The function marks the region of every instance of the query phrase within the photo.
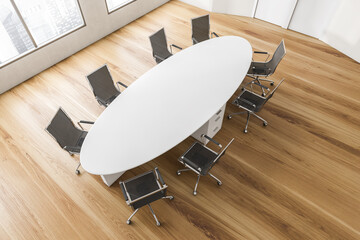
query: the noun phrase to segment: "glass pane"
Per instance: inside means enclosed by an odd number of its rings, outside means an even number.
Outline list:
[[[15,0],[15,2],[36,43],[40,45],[45,42],[48,41],[84,24],[84,23],[77,0]]]
[[[106,0],[109,11],[111,11],[127,3],[133,1],[131,0]]]
[[[0,0],[0,64],[10,59],[31,49],[35,47],[34,46],[24,27],[21,22],[9,0]]]

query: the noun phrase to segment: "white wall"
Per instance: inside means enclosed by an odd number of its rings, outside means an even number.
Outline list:
[[[179,0],[183,2],[211,12],[230,14],[244,16],[253,17],[257,1],[258,0]]]
[[[342,0],[331,20],[320,39],[321,40],[352,58],[358,62],[360,62],[360,16],[359,12],[360,6],[360,0]]]
[[[242,16],[253,17],[255,11],[257,0],[212,0],[212,12],[222,13],[236,15]]]
[[[179,0],[190,5],[197,6],[195,7],[201,8],[208,11],[211,11],[212,5],[212,0]]]
[[[318,38],[322,35],[325,29],[328,25],[334,14],[339,5],[340,0],[298,0],[298,2],[289,25],[289,29],[311,36]]]
[[[77,31],[46,46],[8,65],[0,69],[0,94],[28,79],[49,67],[68,57],[87,46],[109,34],[132,21],[138,18],[170,0],[138,0],[110,14],[107,13],[105,0],[80,0],[80,4],[86,24],[86,26]]]
[[[360,63],[360,16],[359,12],[360,6],[360,0],[298,0],[295,9],[299,8],[295,11],[288,28],[316,37],[352,58]],[[244,16],[253,17],[257,2],[263,2],[267,5],[275,6],[275,11],[283,12],[284,3],[289,9],[293,8],[295,1],[293,0],[284,2],[284,0],[179,0],[209,11]],[[282,19],[272,18],[266,20],[267,16],[256,16],[261,19],[272,22],[285,28],[290,15],[284,13]],[[322,12],[324,5],[326,9]],[[266,6],[262,10],[268,9]],[[266,14],[260,12],[260,15]]]
[[[288,1],[280,0],[258,0],[258,2],[255,13],[254,17],[280,26],[284,28],[287,28],[289,24],[290,20],[295,8],[297,1],[298,0],[286,0]]]

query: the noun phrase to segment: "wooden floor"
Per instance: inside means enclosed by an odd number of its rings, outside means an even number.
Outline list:
[[[127,172],[120,179],[126,179],[158,166],[169,187],[169,193],[175,196],[174,201],[162,200],[154,202],[153,207],[162,225],[158,228],[150,212],[146,207],[135,215],[131,227],[125,224],[132,211],[126,204],[117,183],[109,188],[104,185],[100,178],[82,171],[80,176],[73,174],[80,158],[68,156],[44,130],[60,105],[76,121],[81,119],[95,120],[104,109],[95,101],[85,76],[106,62],[115,80],[120,80],[129,85],[155,65],[151,52],[148,36],[161,27],[165,27],[169,42],[185,47],[191,46],[191,33],[190,18],[208,13],[203,10],[176,1],[172,1],[101,40],[0,96],[0,239],[302,239],[360,239],[360,64],[320,41],[255,19],[211,13],[211,29],[221,35],[236,35],[246,38],[255,50],[274,51],[281,39],[285,39],[287,54],[272,77],[277,83],[283,76],[286,80],[260,114],[270,123],[266,128],[256,119],[251,119],[248,134],[244,134],[245,116],[239,116],[229,120],[225,119],[223,128],[215,138],[224,144],[234,136],[236,140],[220,163],[213,168],[212,173],[222,179],[223,184],[220,188],[212,178],[206,177],[201,178],[196,198],[191,194],[197,177],[191,171],[178,176],[174,173],[182,166],[176,160],[195,141],[190,138],[151,162]],[[237,111],[236,107],[228,103],[226,113]]]

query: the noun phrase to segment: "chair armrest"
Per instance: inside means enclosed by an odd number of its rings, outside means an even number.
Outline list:
[[[222,147],[222,145],[210,137],[204,134],[202,134],[201,137],[204,138],[205,138],[219,146],[220,150]]]
[[[125,199],[125,201],[128,201],[128,196],[127,195],[123,184],[125,184],[123,182],[119,182],[119,184]]]
[[[81,120],[77,122],[77,123],[82,130],[84,130],[84,129],[81,125],[81,123],[86,124],[94,124],[94,122],[90,121]]]
[[[155,171],[157,178],[158,179],[159,179],[162,185],[165,185],[165,183],[163,179],[161,174],[160,173],[157,166],[156,168],[155,166]]]
[[[95,122],[91,121],[80,120],[79,123],[90,124],[95,124],[93,123]]]
[[[184,49],[174,44],[171,44],[170,47],[170,52],[173,53],[172,47],[174,47],[180,50]]]
[[[119,93],[120,91],[121,93],[119,85],[123,86],[123,87],[127,88],[128,86],[123,83],[119,81],[115,83],[118,85],[116,85],[118,89]]]
[[[74,146],[64,146],[64,148],[62,148],[70,153],[74,154],[74,153],[78,154],[80,152],[81,148],[82,147]]]
[[[219,35],[217,33],[213,32],[211,32],[211,36],[213,39],[213,35],[217,37],[219,37]]]
[[[268,52],[258,51],[254,51],[254,53],[259,54],[270,54]]]
[[[268,52],[260,51],[254,51],[255,54],[266,54],[267,56],[266,61],[265,59],[265,63],[268,59],[270,55]]]

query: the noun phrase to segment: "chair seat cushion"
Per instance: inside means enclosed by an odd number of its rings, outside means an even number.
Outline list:
[[[266,76],[270,74],[271,72],[271,71],[268,67],[266,63],[260,62],[252,62],[250,67],[248,71],[248,74],[255,75]]]
[[[260,110],[266,99],[256,94],[246,90],[235,100],[235,104],[239,105],[249,110],[254,112],[258,112]],[[249,104],[248,102],[250,102],[256,105],[254,108],[254,106]],[[243,99],[247,101],[242,101]]]
[[[159,189],[160,189],[155,176],[153,172],[152,171],[144,174],[128,180],[128,181],[124,182],[124,184],[128,193],[129,193],[130,199],[131,200],[133,201],[143,196]]]
[[[195,169],[198,170],[198,168],[201,168],[201,172],[200,170],[201,175],[206,175],[212,164],[218,155],[214,152],[205,146],[197,142],[181,157],[183,161]]]

